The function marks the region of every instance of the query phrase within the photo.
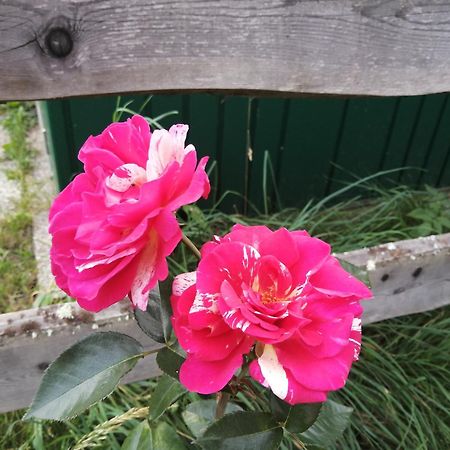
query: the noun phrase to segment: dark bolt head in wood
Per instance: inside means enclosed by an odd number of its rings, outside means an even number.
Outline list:
[[[50,55],[57,58],[63,58],[67,56],[72,51],[73,47],[73,41],[72,37],[70,33],[67,29],[58,27],[60,28],[53,28],[49,30],[45,40],[46,47]]]

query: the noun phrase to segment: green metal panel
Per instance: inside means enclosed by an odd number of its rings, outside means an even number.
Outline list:
[[[182,122],[191,124],[188,142],[195,145],[200,156],[210,155],[212,196],[203,206],[210,206],[229,190],[239,192],[243,197],[229,196],[222,204],[223,209],[245,211],[249,207],[244,198],[261,211],[276,203],[275,192],[279,193],[283,206],[303,205],[311,198],[320,198],[353,179],[380,171],[405,166],[413,166],[423,169],[392,174],[386,178],[417,186],[425,183],[436,186],[448,186],[450,182],[450,107],[449,94],[439,94],[421,97],[379,98],[336,98],[326,97],[291,99],[228,97],[206,94],[187,95],[154,95],[142,112],[155,118],[170,110],[177,110],[178,114],[161,119],[160,124],[167,128],[173,123]],[[59,187],[63,188],[82,167],[77,159],[78,150],[89,135],[99,133],[111,120],[116,103],[115,96],[41,102],[40,106],[47,131],[47,139]],[[130,108],[138,110],[147,96],[125,96],[121,101],[135,100]],[[269,203],[263,199],[266,192],[270,196]]]
[[[422,97],[420,113],[417,117],[417,122],[412,133],[410,140],[410,145],[404,159],[403,164],[405,166],[424,168],[424,164],[428,150],[432,143],[440,123],[447,94],[439,94]],[[421,171],[416,170],[402,173],[400,179],[405,183],[416,185],[420,179]]]
[[[342,131],[334,161],[329,177],[330,182],[326,193],[332,192],[342,187],[343,183],[347,183],[355,180],[355,176],[365,176],[376,172],[379,167],[385,145],[389,136],[389,131],[396,99],[390,98],[376,98],[372,99],[352,99],[348,101],[348,108],[346,114],[345,121],[342,125]]]
[[[450,107],[449,96],[445,94],[445,99],[442,105],[442,110],[440,116],[436,122],[433,136],[424,159],[422,163],[422,167],[426,167],[427,171],[421,172],[419,179],[419,184],[423,182],[428,184],[432,184],[437,180],[446,157],[450,143]]]
[[[200,94],[188,97],[189,103],[188,117],[186,121],[189,125],[190,129],[189,134],[189,142],[194,144],[197,150],[199,157],[205,156],[209,156],[208,168],[212,169],[209,174],[211,186],[211,193],[207,202],[205,205],[211,207],[217,200],[219,167],[217,162],[218,156],[219,120],[219,110],[221,99],[220,97],[206,94]],[[207,121],[204,120],[207,116]]]
[[[330,164],[336,154],[335,150],[339,143],[347,102],[338,99],[328,98],[291,100],[286,131],[286,136],[279,169],[280,191],[283,203],[287,205],[303,204],[313,197],[321,197],[326,193],[329,173],[332,168]]]
[[[225,210],[244,211],[246,207],[243,198],[248,190],[248,137],[247,130],[249,126],[249,110],[251,106],[251,100],[244,97],[226,97],[221,104],[223,111],[220,115],[224,118],[219,122],[223,128],[221,132],[222,140],[221,144],[218,150],[219,178],[219,193],[223,194],[230,191],[241,193],[242,197],[228,195],[223,202],[223,207]]]
[[[286,112],[288,108],[288,100],[274,99],[256,99],[254,102],[256,114],[254,122],[254,130],[251,142],[251,152],[249,190],[249,197],[256,208],[261,211],[265,211],[265,203],[264,198],[265,194],[276,201],[274,189],[275,185],[278,185],[276,177],[280,153],[283,146],[285,132],[286,116]],[[266,205],[268,210],[270,205]]]

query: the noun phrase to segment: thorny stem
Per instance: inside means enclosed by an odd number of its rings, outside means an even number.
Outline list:
[[[226,392],[218,392],[217,395],[216,400],[217,402],[216,407],[215,418],[216,420],[222,418],[224,415],[227,404],[230,398],[230,394]]]
[[[199,259],[201,258],[201,255],[199,250],[198,249],[190,239],[183,233],[182,236],[182,241],[193,254]]]

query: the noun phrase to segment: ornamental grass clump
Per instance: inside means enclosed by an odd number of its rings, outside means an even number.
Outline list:
[[[136,321],[143,331],[164,346],[157,353],[157,361],[163,373],[148,403],[148,414],[126,438],[122,448],[184,448],[187,443],[162,419],[171,405],[190,392],[216,396],[216,404],[207,398],[197,398],[184,408],[183,417],[202,416],[203,426],[186,419],[191,433],[189,446],[204,448],[276,449],[286,437],[298,448],[323,447],[339,438],[345,429],[351,409],[327,399],[329,393],[345,386],[352,363],[358,359],[361,345],[361,300],[371,298],[371,292],[364,284],[344,269],[331,252],[330,245],[304,231],[290,231],[284,227],[272,230],[264,226],[235,225],[229,234],[212,237],[199,251],[182,231],[176,217],[179,208],[209,195],[209,182],[205,169],[207,157],[197,162],[195,147],[185,144],[188,125],[174,125],[170,129],[151,132],[145,119],[136,115],[125,122],[112,124],[100,135],[88,139],[79,153],[85,169],[56,199],[50,211],[51,254],[52,270],[58,285],[88,311],[99,311],[119,301],[129,302],[134,309]],[[76,416],[112,392],[126,373],[141,359],[157,351],[145,351],[134,338],[115,332],[93,333],[66,351],[47,369],[38,392],[25,418],[63,420]],[[172,280],[168,275],[167,258],[181,241],[199,258],[198,265],[193,272],[179,274]]]

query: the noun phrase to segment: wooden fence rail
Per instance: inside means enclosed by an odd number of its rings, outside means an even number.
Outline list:
[[[366,95],[410,95],[450,91],[450,1],[428,2],[421,0],[340,0],[322,1],[300,0],[215,0],[206,2],[199,0],[170,1],[166,0],[89,0],[85,1],[65,0],[1,0],[0,5],[0,99],[35,99],[141,91],[187,91],[206,90],[269,93],[316,93]]]
[[[64,304],[0,315],[0,413],[25,407],[29,405],[45,369],[61,352],[86,335],[99,330],[114,330],[133,336],[143,343],[147,350],[160,346],[143,334],[132,317],[132,313],[127,302],[121,302],[97,314],[93,314],[80,309],[76,304]],[[430,310],[450,303],[450,234],[397,242],[344,253],[337,256],[357,266],[368,268],[375,299],[365,302],[364,324],[398,316]],[[125,382],[140,380],[156,376],[159,372],[154,357],[148,357],[138,363],[134,370],[126,377]]]

